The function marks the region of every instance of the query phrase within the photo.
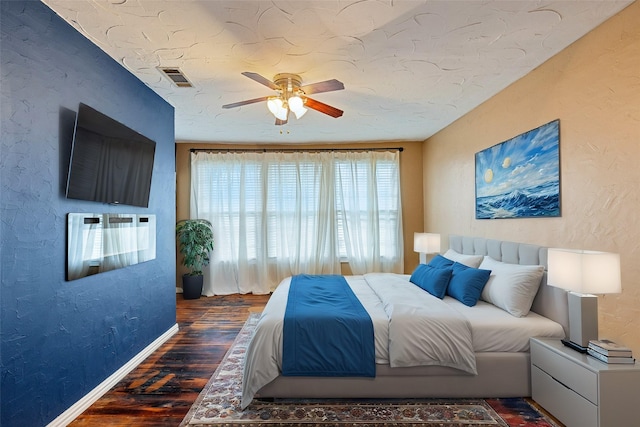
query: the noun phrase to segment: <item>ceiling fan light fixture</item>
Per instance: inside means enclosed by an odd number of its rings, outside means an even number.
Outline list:
[[[288,109],[286,105],[281,98],[277,97],[272,98],[268,99],[267,104],[269,110],[276,118],[284,121],[287,120],[288,113]]]
[[[299,96],[295,95],[288,99],[288,104],[289,108],[295,115],[298,120],[308,111],[304,106],[303,100]]]

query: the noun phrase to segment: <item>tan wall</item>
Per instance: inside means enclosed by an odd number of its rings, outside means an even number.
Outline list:
[[[362,147],[404,147],[400,157],[404,238],[405,271],[411,272],[418,263],[419,256],[413,250],[413,232],[422,232],[424,213],[422,199],[422,156],[423,142],[386,142],[384,143],[370,143],[355,145],[339,145],[339,148]],[[292,149],[292,145],[282,146],[227,145],[202,143],[177,143],[176,148],[177,189],[176,200],[176,219],[188,218],[190,202],[189,190],[190,180],[190,149],[195,148],[222,148],[226,149],[241,148],[247,149],[258,148],[277,148]],[[327,145],[306,145],[294,147],[315,148],[332,148]],[[343,274],[351,274],[348,265],[343,264]],[[178,263],[178,279],[184,272],[183,267]],[[181,279],[176,282],[180,287]]]
[[[600,297],[600,336],[616,340],[631,347],[640,355],[640,155],[640,1],[635,3],[508,88],[427,141],[424,148],[425,230],[445,234],[456,233],[525,242],[547,246],[608,251],[621,253],[623,294]],[[474,153],[550,121],[560,118],[561,194],[561,218],[475,220]]]

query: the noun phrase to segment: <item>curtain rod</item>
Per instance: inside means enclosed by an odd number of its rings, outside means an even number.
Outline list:
[[[364,151],[389,151],[396,150],[403,153],[403,147],[390,147],[382,148],[378,147],[374,148],[368,147],[366,148],[315,148],[303,149],[299,148],[295,149],[275,149],[277,148],[269,149],[244,149],[230,148],[226,149],[222,148],[209,148],[211,149],[204,148],[200,149],[194,148],[190,149],[190,152],[209,152],[213,153],[228,152],[297,152],[322,152],[345,151],[355,151],[359,152]]]

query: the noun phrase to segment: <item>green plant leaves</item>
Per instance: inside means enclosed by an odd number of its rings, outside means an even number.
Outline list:
[[[180,220],[176,225],[176,235],[178,239],[179,250],[183,257],[182,264],[191,270],[190,275],[202,275],[202,268],[210,263],[209,253],[214,250],[214,244],[212,226],[209,221],[202,219],[194,219],[192,220]]]

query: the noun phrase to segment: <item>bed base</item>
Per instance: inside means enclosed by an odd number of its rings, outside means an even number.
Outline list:
[[[478,353],[476,357],[478,375],[473,375],[451,368],[434,366],[409,368],[391,368],[387,365],[378,365],[375,378],[298,377],[279,377],[265,386],[256,394],[255,398],[443,398],[523,397],[531,395],[530,374],[530,360],[529,353]]]

